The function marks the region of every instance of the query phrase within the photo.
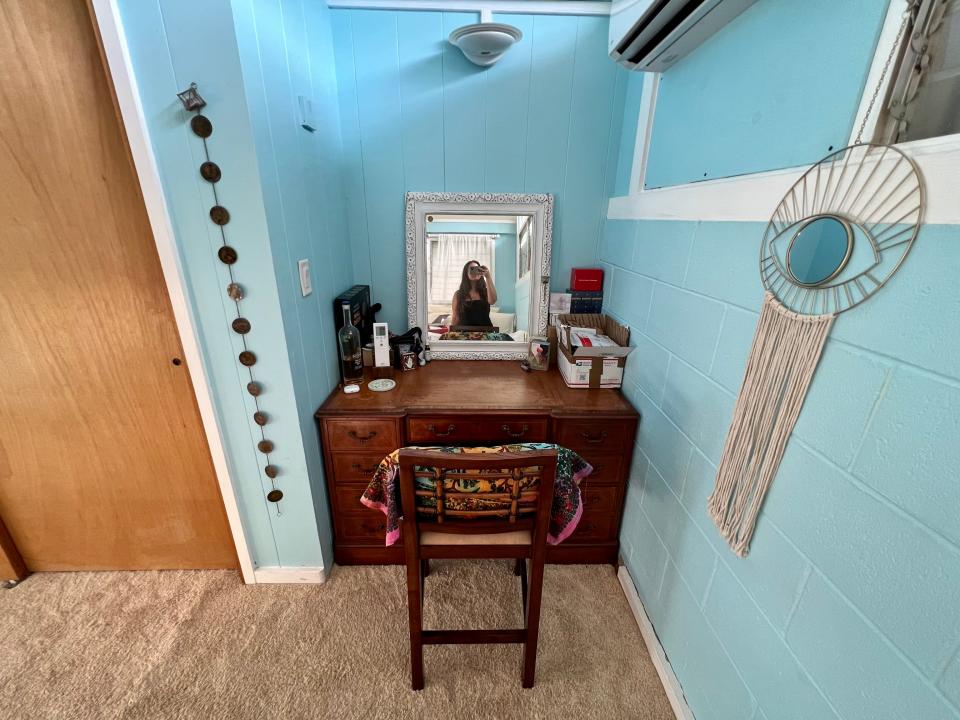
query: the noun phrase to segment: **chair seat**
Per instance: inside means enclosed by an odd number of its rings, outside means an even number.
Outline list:
[[[518,530],[509,532],[472,534],[464,533],[451,533],[431,531],[421,531],[420,536],[420,545],[529,545],[533,542],[530,530]]]

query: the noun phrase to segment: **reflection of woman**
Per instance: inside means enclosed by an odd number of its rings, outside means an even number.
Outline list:
[[[493,327],[490,315],[490,309],[497,299],[497,292],[488,268],[480,265],[477,261],[471,260],[466,263],[463,269],[460,287],[454,294],[452,300],[452,309],[451,326]]]

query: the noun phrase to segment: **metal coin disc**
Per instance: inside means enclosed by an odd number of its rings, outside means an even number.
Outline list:
[[[269,492],[266,497],[267,497],[268,501],[276,503],[280,501],[283,497],[283,493],[278,489],[274,489]]]
[[[260,426],[265,426],[268,421],[267,415],[263,411],[259,411],[254,413],[253,418],[256,423]]]
[[[238,255],[235,249],[227,245],[223,245],[218,251],[218,257],[223,264],[232,265],[237,261]]]
[[[258,450],[262,453],[267,454],[273,451],[274,447],[274,444],[271,440],[265,439],[262,440],[257,443]]]
[[[262,393],[263,389],[261,384],[254,381],[252,381],[247,384],[247,390],[250,395],[254,397],[258,396]]]
[[[252,351],[246,350],[240,353],[238,357],[240,363],[245,366],[250,367],[256,364],[257,358],[255,354]]]
[[[209,138],[213,131],[213,126],[209,119],[205,115],[198,114],[192,118],[190,123],[192,131],[198,136],[202,138]]]
[[[216,205],[210,208],[209,215],[213,222],[218,225],[223,226],[229,223],[230,219],[230,213],[226,208],[220,205]]]
[[[237,302],[244,298],[244,292],[243,288],[240,284],[236,283],[230,283],[227,287],[227,291],[228,297]]]
[[[200,166],[200,173],[203,178],[209,182],[214,183],[218,182],[222,176],[220,168],[215,162],[207,161]]]
[[[267,476],[272,479],[276,478],[279,472],[278,467],[272,464],[265,466],[264,471]]]
[[[238,317],[232,321],[232,329],[239,334],[247,334],[251,329],[251,323],[246,318]]]

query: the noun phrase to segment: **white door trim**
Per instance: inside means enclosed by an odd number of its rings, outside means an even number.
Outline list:
[[[696,720],[687,703],[680,684],[657,636],[654,628],[648,617],[630,574],[625,566],[621,566],[618,570],[617,576],[632,612],[640,630],[651,659],[661,681],[674,714],[677,720]]]
[[[238,504],[214,407],[210,385],[205,371],[194,321],[187,300],[186,285],[157,164],[150,141],[126,39],[115,0],[92,0],[92,6],[121,112],[121,116],[134,162],[186,361],[193,385],[206,437],[236,550],[242,576],[245,583],[256,583],[253,560],[246,541]]]

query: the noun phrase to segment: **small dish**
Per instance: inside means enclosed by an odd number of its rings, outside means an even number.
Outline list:
[[[378,379],[371,381],[368,385],[369,389],[376,392],[383,392],[391,390],[396,387],[396,381],[391,379]]]

